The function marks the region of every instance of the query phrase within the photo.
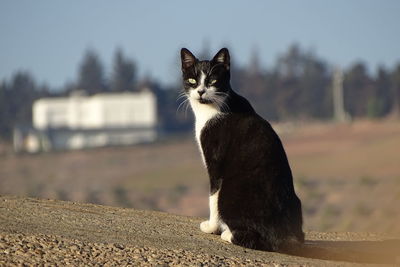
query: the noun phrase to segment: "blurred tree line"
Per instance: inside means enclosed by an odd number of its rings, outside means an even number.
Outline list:
[[[269,120],[275,121],[302,120],[331,120],[333,116],[332,89],[333,66],[309,51],[305,50],[295,44],[287,49],[277,60],[273,66],[267,69],[260,66],[258,52],[254,51],[247,66],[232,65],[232,84],[233,88],[250,100],[259,114]],[[11,79],[0,82],[0,138],[10,139],[13,128],[16,124],[31,124],[32,117],[31,110],[32,104],[37,98],[48,97],[66,96],[75,91],[82,91],[89,95],[99,93],[122,92],[126,91],[137,92],[146,88],[152,90],[157,96],[160,128],[169,133],[191,130],[193,117],[190,112],[177,112],[179,104],[177,97],[182,90],[181,85],[165,86],[149,78],[139,80],[137,76],[137,65],[133,60],[125,56],[122,49],[117,49],[115,53],[110,78],[105,73],[103,65],[98,55],[92,50],[87,50],[79,66],[77,80],[64,86],[61,90],[52,90],[45,85],[38,85],[29,72],[17,72]],[[380,118],[391,115],[400,117],[400,62],[394,69],[378,68],[376,74],[370,74],[363,62],[358,62],[344,70],[344,104],[346,112],[353,118]],[[202,57],[209,58],[207,49],[202,52]]]
[[[261,115],[269,120],[278,121],[297,120],[301,119],[306,120],[328,120],[333,119],[333,100],[332,91],[334,67],[311,52],[306,51],[294,43],[277,60],[274,66],[269,69],[260,68],[258,52],[254,52],[247,66],[233,66],[232,80],[233,86],[242,94],[247,97]],[[357,62],[343,71],[344,78],[343,82],[344,104],[346,112],[354,119],[363,118],[380,118],[391,115],[398,117],[400,109],[400,62],[394,69],[390,70],[380,66],[375,74],[370,74],[365,64],[361,62]]]

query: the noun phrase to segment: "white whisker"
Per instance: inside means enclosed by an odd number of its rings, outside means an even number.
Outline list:
[[[228,97],[229,96],[228,93],[222,92],[215,92],[214,94],[223,96]]]
[[[229,111],[229,109],[223,98],[219,97],[216,93],[216,95],[214,95],[209,99],[216,104],[219,110],[223,112],[225,111]]]
[[[183,95],[179,96],[176,100],[176,102],[181,101],[179,100],[183,99],[188,97],[186,95]]]
[[[187,115],[187,111],[190,105],[189,100],[188,98],[188,101],[184,104],[186,105],[185,112],[185,118]]]
[[[186,99],[182,102],[180,103],[176,111],[176,113],[178,113],[180,108],[181,107],[185,105],[186,104],[188,104],[189,100],[188,98]]]
[[[178,101],[182,98],[187,97],[187,96],[186,92],[181,92],[178,96],[176,101]]]

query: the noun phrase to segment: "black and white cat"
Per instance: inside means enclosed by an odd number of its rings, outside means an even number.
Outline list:
[[[183,83],[185,91],[195,115],[195,136],[198,143],[203,160],[208,172],[210,181],[210,195],[209,199],[210,213],[209,220],[202,222],[199,227],[203,232],[220,234],[223,240],[245,247],[270,251],[278,251],[289,243],[304,243],[304,234],[302,230],[302,218],[301,203],[294,190],[291,171],[282,143],[268,122],[258,115],[247,100],[233,91],[230,85],[230,55],[226,48],[221,49],[212,60],[199,61],[188,49],[182,48],[181,53]]]

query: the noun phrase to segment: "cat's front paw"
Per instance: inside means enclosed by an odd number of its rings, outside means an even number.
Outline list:
[[[228,229],[224,231],[221,235],[221,239],[230,243],[232,243],[232,240],[233,236],[230,230]]]
[[[207,221],[203,221],[200,225],[200,228],[202,232],[209,233],[209,234],[213,233],[217,233],[219,228],[217,223],[211,223],[208,219]]]

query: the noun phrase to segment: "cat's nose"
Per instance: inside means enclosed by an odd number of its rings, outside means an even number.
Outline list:
[[[205,93],[205,89],[200,89],[202,90],[198,90],[198,93],[200,97]]]

